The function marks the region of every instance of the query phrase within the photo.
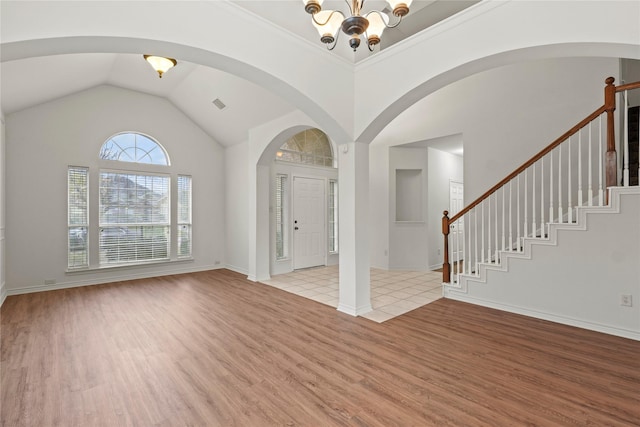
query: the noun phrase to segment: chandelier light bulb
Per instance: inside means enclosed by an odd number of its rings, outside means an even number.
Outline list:
[[[404,16],[409,13],[409,8],[413,0],[387,0],[392,10],[394,15],[400,17]]]
[[[152,67],[158,74],[161,79],[162,75],[168,70],[177,65],[177,61],[175,59],[152,55],[143,55],[144,58]]]
[[[324,0],[302,0],[302,1],[305,6],[305,11],[310,14],[315,14],[321,11],[321,6]]]
[[[389,16],[382,12],[375,10],[363,15],[360,11],[364,4],[364,0],[353,0],[347,1],[350,11],[347,17],[338,11],[328,10],[322,10],[322,0],[302,0],[306,12],[312,15],[312,22],[319,34],[322,41],[330,51],[336,46],[340,30],[350,37],[349,45],[355,52],[361,42],[360,36],[365,33],[368,49],[373,52],[373,47],[380,43],[382,34],[385,28],[393,28],[399,25],[403,17],[408,14],[412,0],[386,0],[393,11],[393,15],[399,19],[393,24],[389,24]]]
[[[319,34],[323,43],[328,44],[333,43],[341,26],[344,19],[344,15],[337,11],[323,10],[313,16],[312,22]]]

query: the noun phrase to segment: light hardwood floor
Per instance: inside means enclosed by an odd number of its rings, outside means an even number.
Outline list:
[[[242,275],[225,270],[213,271],[8,297],[1,309],[1,419],[4,426],[436,426],[637,426],[640,422],[640,342],[620,338],[443,299],[380,324],[366,319],[347,316],[328,306],[267,286],[249,282]]]

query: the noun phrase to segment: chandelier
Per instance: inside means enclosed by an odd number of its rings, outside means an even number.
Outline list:
[[[361,13],[365,0],[345,0],[350,10],[350,15],[346,18],[340,11],[328,10],[322,10],[321,5],[324,0],[302,0],[305,5],[305,11],[312,15],[313,24],[319,32],[322,41],[330,51],[336,46],[340,30],[350,36],[349,45],[355,52],[361,43],[360,36],[364,34],[369,51],[373,51],[374,46],[380,43],[380,38],[385,28],[393,28],[399,25],[403,17],[408,14],[412,0],[387,0],[393,14],[398,20],[393,24],[389,24],[390,20],[389,15],[377,10],[373,10],[363,15]]]

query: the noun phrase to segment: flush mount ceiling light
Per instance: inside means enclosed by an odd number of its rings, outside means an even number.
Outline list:
[[[177,61],[175,59],[158,56],[150,55],[143,55],[144,59],[149,63],[158,74],[161,79],[163,74],[163,73],[170,69],[176,65],[177,65]]]
[[[413,0],[387,0],[394,16],[398,18],[397,22],[390,25],[389,15],[381,11],[373,10],[361,16],[365,0],[345,0],[350,10],[350,16],[345,18],[344,14],[339,11],[329,10],[322,10],[321,5],[324,0],[302,0],[305,5],[305,11],[312,15],[313,24],[319,32],[322,42],[326,44],[328,49],[332,50],[336,45],[340,30],[350,36],[349,45],[355,52],[360,44],[360,36],[364,34],[369,50],[373,51],[374,46],[380,43],[380,38],[385,28],[393,28],[399,25],[403,17],[408,14],[410,5]]]

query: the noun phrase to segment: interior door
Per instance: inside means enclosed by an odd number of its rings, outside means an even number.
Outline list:
[[[462,261],[464,254],[464,218],[460,219],[450,226],[449,245],[451,252],[450,261],[452,265],[452,272],[458,272],[457,265],[458,261]],[[450,197],[449,218],[453,217],[456,214],[464,207],[463,193],[464,191],[463,183],[454,181],[450,181]]]
[[[294,240],[293,265],[294,269],[306,268],[325,264],[325,252],[326,239],[325,226],[326,222],[325,213],[325,180],[302,177],[294,177],[293,186],[293,226]]]

